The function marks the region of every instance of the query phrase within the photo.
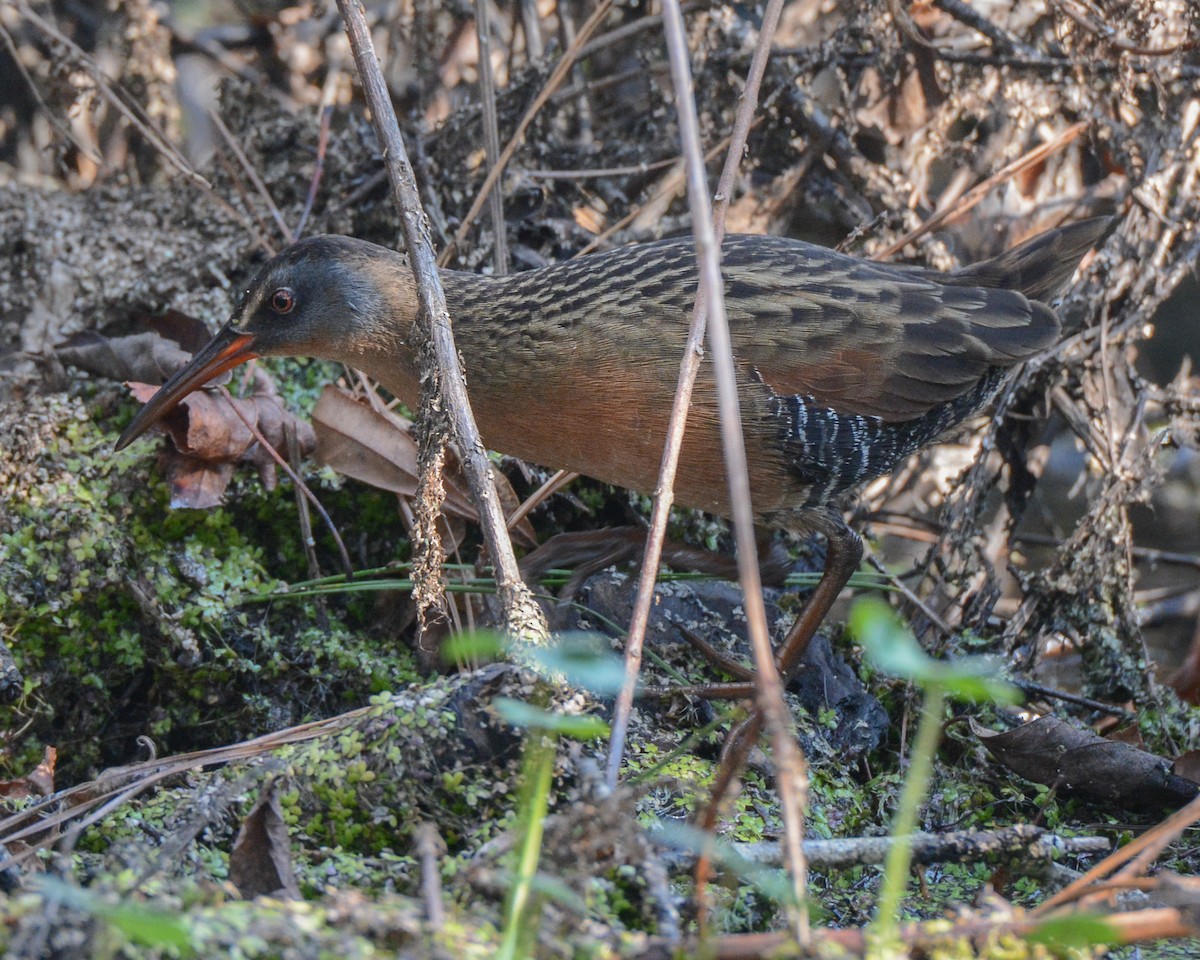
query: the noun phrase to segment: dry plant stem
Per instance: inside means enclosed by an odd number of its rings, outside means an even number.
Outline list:
[[[247,65],[237,61],[222,42],[205,37],[203,31],[197,35],[184,30],[168,16],[159,21],[169,30],[173,44],[185,51],[202,54],[231,74],[262,89],[268,85],[267,79],[259,72]]]
[[[935,214],[892,244],[875,254],[873,259],[882,260],[894,255],[914,240],[938,228],[943,224],[967,212],[981,201],[994,187],[1011,179],[1019,173],[1062,149],[1078,137],[1089,125],[1089,121],[1080,121],[1067,128],[1052,139],[1031,150],[1002,168],[968,191],[956,202],[949,207]]]
[[[227,174],[243,208],[248,212],[253,221],[246,219],[244,228],[270,257],[277,253],[277,247],[266,238],[270,232],[257,207],[251,203],[242,175],[226,155],[225,150],[217,147],[215,157]]]
[[[576,472],[559,470],[546,481],[517,508],[509,517],[507,523],[509,530],[514,527],[539,505],[548,498],[569,485],[579,478],[580,474]]]
[[[668,427],[647,540],[625,648],[625,676],[615,706],[606,771],[606,784],[614,790],[618,778],[644,646],[644,641],[657,573],[674,494],[674,482],[692,393],[702,358],[707,316],[706,310],[707,292],[702,281],[698,291]],[[724,230],[725,214],[757,104],[758,94],[782,0],[773,0],[767,10],[732,133],[728,138],[729,148],[718,186],[712,218],[715,245],[719,247]],[[701,178],[708,155],[700,163]],[[689,77],[686,89],[690,93],[691,85]]]
[[[313,208],[323,176],[325,159],[327,152],[336,92],[342,74],[340,69],[332,69],[328,75],[323,89],[317,146],[313,171],[304,207],[292,237],[293,242],[298,241],[303,235]]]
[[[591,104],[589,100],[586,78],[577,61],[572,67],[573,85],[576,89],[574,100],[575,115],[578,142],[582,145],[594,145],[594,134]],[[559,33],[564,46],[570,48],[574,43],[576,32],[571,4],[557,4]]]
[[[338,548],[344,571],[348,580],[353,578],[353,567],[346,547],[336,527],[320,502],[299,476],[266,439],[256,425],[250,422],[238,407],[227,387],[221,386],[219,390],[235,414],[253,435],[262,447],[293,482],[295,486],[315,508],[330,531]]]
[[[875,554],[869,545],[865,545],[866,556],[868,561],[906,601],[924,616],[945,635],[949,635],[953,629],[941,617],[897,576],[890,572],[882,561]]]
[[[650,14],[616,28],[603,34],[593,41],[584,46],[579,57],[586,57],[609,47],[626,41],[640,33],[653,29],[660,29],[662,16],[658,14]],[[684,2],[681,7],[683,13],[690,13],[701,4],[694,2]]]
[[[292,233],[266,186],[217,110],[211,108],[208,113],[211,120],[232,152],[256,190],[267,206],[285,242],[292,238]]]
[[[497,120],[495,84],[490,51],[490,23],[487,13],[487,0],[475,0],[475,24],[478,48],[479,76],[484,126],[486,155],[490,168],[494,169],[499,163],[499,138]],[[493,189],[489,194],[490,210],[494,237],[493,260],[496,276],[502,276],[508,274],[509,266],[502,191]]]
[[[1200,555],[1169,551],[1152,548],[1133,546],[1132,555],[1153,565],[1178,565],[1200,570]],[[1019,533],[1013,539],[1017,542],[1059,548],[1063,547],[1065,541],[1060,537],[1035,533]]]
[[[671,178],[667,178],[666,184],[655,192],[645,203],[638,206],[593,238],[588,244],[575,254],[576,257],[585,255],[597,249],[612,236],[634,221],[647,206],[655,203],[667,194],[673,194],[678,191],[679,183]],[[704,158],[706,164],[727,148],[732,143],[732,138],[727,136],[705,153]],[[751,130],[761,122],[761,118],[755,118],[751,124]]]
[[[544,52],[536,0],[519,0],[519,5],[526,50],[526,61],[531,64],[541,60]]]
[[[914,864],[925,865],[954,863],[961,864],[1000,858],[1033,872],[1042,864],[1048,865],[1050,852],[1056,850],[1077,854],[1107,853],[1112,846],[1108,837],[1063,837],[1029,823],[978,831],[966,830],[940,834],[917,832],[910,835]],[[858,866],[879,865],[885,862],[891,850],[901,841],[894,832],[885,836],[851,837],[828,840],[805,840],[804,847],[810,865],[830,869],[845,869]],[[733,842],[731,850],[750,863],[765,866],[779,866],[778,847],[768,841],[755,842]],[[1149,889],[1162,885],[1157,878],[1111,883],[1114,889]]]
[[[1071,902],[1087,895],[1093,882],[1112,871],[1117,871],[1114,876],[1120,879],[1128,879],[1136,872],[1144,872],[1165,846],[1179,837],[1185,829],[1200,820],[1200,797],[1198,797],[1090,869],[1086,873],[1051,897],[1032,912],[1033,916],[1040,917],[1065,903]],[[1125,870],[1118,869],[1129,863]]]
[[[673,486],[690,399],[702,355],[706,318],[706,292],[703,284],[699,290],[679,379],[660,471],[653,513],[626,645],[625,680],[616,705],[606,779],[611,787],[616,785],[643,648],[656,575],[673,497]],[[718,247],[724,232],[725,216],[742,155],[754,118],[761,83],[782,4],[780,0],[772,0],[767,9],[732,134],[728,139],[729,147],[717,190],[713,213],[714,242]]]
[[[35,837],[76,820],[116,796],[126,793],[128,784],[135,783],[144,791],[162,781],[192,770],[255,758],[289,745],[336,733],[349,726],[374,708],[364,707],[328,719],[299,725],[236,744],[164,758],[155,758],[104,772],[98,779],[79,784],[36,801],[31,806],[0,820],[0,845],[10,845],[17,841]],[[23,850],[0,858],[0,870],[4,870],[37,856],[40,847],[32,841]],[[89,815],[85,827],[100,818]],[[29,822],[34,817],[44,812],[46,817]]]
[[[445,925],[445,912],[438,861],[445,850],[445,845],[434,823],[425,821],[418,826],[416,832],[416,845],[421,864],[422,890],[427,922],[433,931],[440,931]]]
[[[688,194],[696,243],[700,278],[695,325],[699,327],[706,308],[710,312],[708,330],[718,394],[721,433],[732,508],[739,573],[752,649],[758,673],[758,707],[771,738],[779,771],[777,779],[785,831],[785,855],[793,885],[795,901],[788,913],[794,935],[800,946],[808,946],[809,934],[804,895],[808,875],[801,847],[803,825],[801,795],[806,788],[806,777],[798,746],[792,735],[781,682],[770,641],[757,558],[757,547],[732,348],[725,309],[719,257],[720,248],[713,222],[693,91],[685,27],[678,0],[665,0],[663,8],[664,30],[671,64],[682,150],[687,162]],[[768,55],[773,24],[764,23],[755,57]],[[752,112],[758,99],[747,91],[742,106]],[[742,150],[732,149],[731,165],[735,167]]]
[[[1051,5],[1067,16],[1081,28],[1105,41],[1116,50],[1133,56],[1146,57],[1161,57],[1172,56],[1177,53],[1194,49],[1198,46],[1196,41],[1183,41],[1164,48],[1149,48],[1136,45],[1123,40],[1117,36],[1115,31],[1110,27],[1074,10],[1071,3],[1058,0]]]
[[[483,534],[496,571],[497,590],[507,630],[515,637],[541,641],[549,635],[545,620],[531,593],[521,580],[485,450],[469,404],[463,374],[454,342],[444,293],[437,270],[415,181],[361,6],[356,0],[338,0],[338,7],[344,21],[372,118],[385,158],[387,172],[400,217],[422,313],[428,319],[444,400],[449,408],[465,474],[478,508]]]
[[[955,19],[987,38],[996,52],[1003,54],[1016,53],[1023,56],[1036,55],[1036,51],[1012,35],[1001,29],[961,0],[934,0],[933,5]]]
[[[294,493],[302,543],[306,558],[309,580],[318,579],[321,575],[320,565],[315,549],[315,540],[313,535],[308,501],[298,485],[294,485]],[[300,469],[301,455],[299,443],[294,426],[289,422],[284,428],[289,464],[295,473]]]
[[[596,9],[580,29],[573,43],[564,53],[545,85],[520,121],[514,134],[501,153],[498,162],[493,164],[475,200],[465,216],[450,244],[444,249],[438,260],[438,266],[445,266],[471,227],[514,152],[523,140],[526,131],[534,118],[565,78],[578,56],[583,45],[607,15],[612,6],[612,0],[601,0]],[[347,0],[338,0],[339,8],[343,9]]]
[[[653,590],[673,494],[673,486],[691,394],[701,359],[705,322],[705,287],[700,285],[669,427],[652,518],[627,640],[624,683],[616,705],[607,771],[609,785],[616,785],[640,665]],[[754,118],[761,83],[782,4],[775,0],[768,5],[729,145],[718,186],[714,214],[714,242],[719,248],[726,212],[749,132],[757,122]],[[714,813],[731,782],[739,774],[746,755],[759,732],[759,717],[739,725],[730,736],[721,770],[710,794],[708,814]],[[789,731],[785,736],[793,749],[779,754],[783,800],[799,819],[807,797],[807,770]],[[786,857],[797,885],[799,903],[807,877],[802,847],[802,825],[785,825]],[[744,593],[755,593],[761,608],[761,585],[752,589],[743,579]],[[803,937],[808,924],[802,913],[797,921],[798,936]],[[697,870],[699,891],[708,870],[706,861]],[[756,549],[751,552],[755,581],[758,577]],[[761,622],[761,634],[766,637],[765,610]],[[752,695],[754,688],[746,683],[745,695]],[[739,566],[745,553],[739,543]],[[790,786],[798,787],[798,795],[793,797]]]
[[[533,179],[568,180],[609,178],[634,176],[673,166],[678,162],[678,157],[663,160],[619,167],[569,170],[523,170],[524,175]]]
[[[906,955],[928,956],[938,948],[991,936],[1024,937],[1036,930],[1039,922],[1026,918],[1015,920],[991,918],[969,919],[948,927],[943,920],[930,924],[908,924],[900,930],[900,939],[909,951]],[[786,954],[789,945],[786,932],[774,931],[766,933],[730,934],[707,941],[693,941],[671,945],[671,955],[712,957],[716,960],[760,960]],[[1116,931],[1118,943],[1125,945],[1157,939],[1195,936],[1197,931],[1183,911],[1175,908],[1152,908],[1135,912],[1108,914],[1100,918]],[[865,929],[836,929],[827,927],[820,930],[814,938],[818,946],[837,947],[834,955],[848,957],[878,957],[878,953],[870,953]],[[631,956],[658,957],[663,952],[657,943],[650,941],[644,953]]]

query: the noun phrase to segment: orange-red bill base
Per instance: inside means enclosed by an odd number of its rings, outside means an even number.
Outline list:
[[[190,362],[169,378],[152,398],[142,408],[123,432],[115,445],[115,450],[121,450],[169,413],[186,396],[224,372],[259,356],[252,349],[254,337],[226,325],[216,335]]]

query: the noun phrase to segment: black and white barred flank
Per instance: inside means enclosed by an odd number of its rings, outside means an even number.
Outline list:
[[[779,423],[778,444],[798,479],[808,486],[808,497],[801,509],[823,507],[843,494],[890,472],[902,461],[959,423],[983,409],[991,400],[1002,382],[1006,371],[995,369],[982,379],[976,387],[949,402],[938,405],[924,415],[907,421],[887,422],[880,418],[841,413],[806,396],[775,397],[771,402]]]

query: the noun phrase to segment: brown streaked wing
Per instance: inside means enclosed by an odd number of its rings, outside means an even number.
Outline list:
[[[1060,327],[1052,310],[1010,290],[942,285],[928,272],[865,261],[807,245],[758,237],[752,245],[732,237],[724,246],[728,309],[735,349],[740,359],[778,394],[809,396],[834,409],[896,422],[915,418],[966,393],[993,367],[1008,367],[1054,344]]]

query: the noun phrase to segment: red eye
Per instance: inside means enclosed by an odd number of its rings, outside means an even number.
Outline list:
[[[279,314],[286,314],[292,311],[295,305],[295,298],[293,292],[288,288],[279,288],[271,295],[270,305],[273,311]]]

